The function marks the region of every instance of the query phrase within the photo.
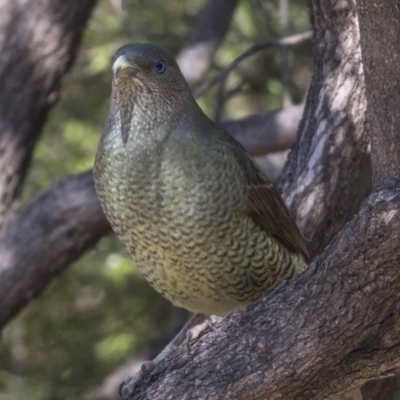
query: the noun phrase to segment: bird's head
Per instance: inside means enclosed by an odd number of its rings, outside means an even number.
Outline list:
[[[189,88],[175,60],[168,50],[160,46],[144,43],[126,45],[120,48],[115,54],[113,66],[114,77],[113,82],[113,89],[119,98],[131,102],[134,107],[144,108],[148,110],[152,109],[154,113],[167,113],[180,108],[180,105],[184,105],[191,96]]]

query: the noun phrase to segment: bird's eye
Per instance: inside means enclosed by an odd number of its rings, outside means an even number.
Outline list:
[[[165,61],[163,60],[159,60],[155,65],[155,69],[158,74],[163,74],[166,70],[167,67]]]

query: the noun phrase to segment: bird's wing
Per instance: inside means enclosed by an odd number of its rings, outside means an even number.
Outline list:
[[[238,160],[244,168],[246,172],[246,179],[248,184],[247,201],[247,206],[250,214],[254,221],[267,232],[274,237],[288,249],[303,256],[306,262],[309,262],[309,257],[305,241],[279,193],[273,183],[269,181],[255,162],[239,143],[228,134],[224,132],[226,139],[229,135],[228,141]]]
[[[297,227],[296,223],[290,215],[288,210],[279,193],[272,182],[265,177],[256,165],[254,165],[254,171],[251,176],[249,182],[247,203],[249,211],[254,221],[284,245],[288,249],[296,253],[300,253],[304,258],[306,262],[310,262],[305,241]]]

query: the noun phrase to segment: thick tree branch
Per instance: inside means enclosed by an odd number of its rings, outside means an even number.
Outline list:
[[[361,385],[367,380],[374,379],[378,376],[386,376],[391,375],[395,367],[400,365],[400,319],[398,313],[396,312],[385,319],[380,325],[376,334],[374,335],[343,359],[340,364],[340,368],[334,367],[325,371],[306,389],[313,392],[315,388],[328,387],[331,393],[340,393],[340,388],[347,384],[348,386]],[[388,399],[381,391],[379,399]]]
[[[0,206],[0,228],[4,226],[14,201],[18,195],[31,159],[32,151],[41,131],[48,112],[58,98],[61,79],[72,64],[86,23],[95,4],[95,0],[71,0],[67,1],[39,0],[32,1],[24,0],[0,0],[0,50],[1,54],[0,73]]]
[[[343,2],[315,0],[308,0],[314,32],[314,71],[312,81],[298,135],[298,139],[283,173],[280,187],[285,201],[297,219],[298,224],[304,235],[310,242],[310,249],[313,254],[320,252],[335,234],[339,232],[354,211],[353,206],[359,187],[361,164],[367,149],[368,140],[365,123],[366,107],[365,88],[359,36],[358,20],[354,0],[348,0]]]
[[[177,61],[183,74],[191,87],[200,82],[208,70],[215,54],[223,40],[227,32],[234,11],[239,0],[208,0],[208,1],[186,46],[180,52],[177,56]]]
[[[333,398],[351,386],[358,385],[363,381],[382,374],[400,365],[400,360],[397,356],[400,349],[400,337],[392,334],[398,329],[398,320],[394,318],[392,326],[389,318],[400,300],[400,283],[399,256],[400,236],[397,229],[400,223],[400,186],[393,189],[374,193],[365,201],[360,211],[327,248],[325,252],[312,263],[308,270],[292,282],[285,283],[260,303],[249,307],[246,313],[231,314],[215,330],[199,340],[189,355],[185,346],[162,361],[151,373],[141,380],[134,393],[135,400],[176,398],[239,399],[255,398],[316,400]],[[340,376],[346,362],[367,368],[365,373],[358,369],[347,368],[347,379],[341,381],[334,376]],[[334,379],[335,389],[325,383],[327,379]],[[388,358],[390,350],[395,354]]]
[[[360,25],[362,53],[366,79],[367,95],[369,110],[368,117],[371,127],[371,152],[374,186],[379,187],[386,187],[397,183],[400,179],[400,128],[400,120],[398,112],[400,105],[400,77],[398,65],[400,58],[400,35],[398,22],[400,18],[400,0],[386,0],[384,8],[375,3],[357,0],[360,19]],[[387,27],[382,29],[383,21]]]
[[[51,187],[34,201],[24,212],[11,222],[0,238],[0,305],[0,329],[23,307],[47,285],[50,280],[60,273],[63,269],[80,256],[110,230],[108,223],[101,209],[94,190],[92,173],[88,172],[65,180]]]

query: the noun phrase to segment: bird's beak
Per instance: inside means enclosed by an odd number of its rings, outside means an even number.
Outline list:
[[[114,76],[123,77],[134,76],[138,70],[125,55],[120,55],[115,61],[112,68],[113,70]]]

